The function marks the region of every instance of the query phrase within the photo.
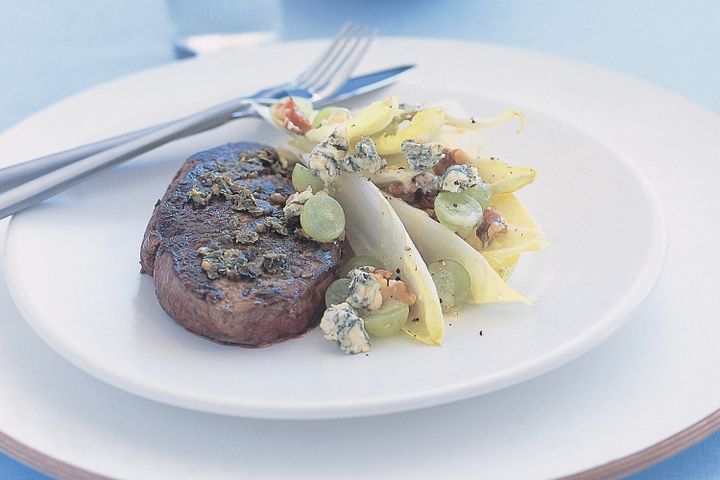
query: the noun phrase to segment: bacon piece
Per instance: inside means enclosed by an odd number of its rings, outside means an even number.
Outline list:
[[[273,116],[279,120],[287,130],[297,134],[303,135],[312,128],[312,125],[302,110],[298,106],[292,97],[288,97],[288,99],[275,105],[274,108]]]
[[[448,168],[453,165],[460,165],[470,163],[471,157],[460,148],[446,148],[443,149],[444,157],[438,164],[433,167],[433,173],[439,176],[443,175]]]
[[[402,197],[407,203],[417,208],[425,210],[434,208],[434,202],[438,192],[430,193],[425,193],[420,190],[418,190]]]
[[[476,235],[480,240],[483,247],[488,247],[497,236],[505,233],[508,231],[508,227],[501,214],[491,207],[488,207],[483,213],[483,221],[477,229]]]
[[[373,276],[381,283],[386,283],[385,281],[392,278],[393,276],[392,272],[386,270],[380,269],[375,269],[372,273]]]
[[[391,279],[395,275],[391,272],[381,269],[377,269],[372,272],[373,277],[381,284],[381,294],[383,298],[383,301],[390,298],[398,300],[410,305],[414,304],[416,301],[416,296],[411,292],[406,284],[400,280]]]
[[[408,286],[404,282],[396,280],[389,280],[388,285],[388,298],[392,298],[403,302],[409,305],[415,304],[416,300],[416,295],[410,292]]]
[[[388,186],[388,191],[392,196],[397,197],[402,197],[402,196],[405,192],[405,187],[403,183],[398,181],[395,181]]]
[[[393,182],[388,187],[388,192],[393,196],[401,198],[409,204],[417,208],[424,209],[430,209],[434,208],[434,201],[439,191],[437,179],[434,175],[428,172],[423,172],[413,177],[410,183],[406,185],[400,182]]]

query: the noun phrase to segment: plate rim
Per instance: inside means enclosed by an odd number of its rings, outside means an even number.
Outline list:
[[[657,464],[666,459],[700,442],[720,430],[720,408],[690,426],[645,448],[594,467],[557,478],[560,480],[603,480],[609,478],[625,477]],[[0,450],[12,458],[43,473],[60,479],[79,480],[114,480],[111,478],[58,459],[33,448],[0,431]]]
[[[695,423],[662,440],[647,447],[597,466],[563,478],[593,479],[603,478],[607,475],[627,475],[658,462],[698,442],[716,431],[720,430],[720,408]],[[63,462],[21,443],[0,430],[0,448],[24,463],[35,466],[40,470],[53,474],[57,465],[85,475],[64,477],[60,478],[71,478],[106,479],[106,478],[74,466],[69,463]],[[677,93],[623,73],[593,66],[603,72],[625,78],[634,82],[660,91],[669,98],[673,97],[681,99],[687,106],[691,106],[716,117],[717,113]],[[449,39],[454,43],[469,45],[477,44],[495,48],[505,48],[540,57],[544,57],[568,63],[584,63],[547,53],[484,43]],[[4,132],[0,132],[0,137],[12,132],[23,124],[26,120],[42,113],[43,109],[9,127]],[[62,100],[66,101],[96,87],[92,87]],[[650,453],[659,455],[651,459],[644,456],[641,460],[640,455]],[[602,468],[606,469],[602,477],[597,473],[593,476],[588,476]],[[56,470],[61,475],[68,470]],[[627,462],[636,457],[631,465]],[[41,458],[36,460],[34,453]],[[401,37],[403,41],[408,37]],[[685,436],[684,441],[680,437]]]
[[[8,288],[17,308],[31,328],[53,349],[75,366],[101,381],[133,394],[165,404],[202,412],[249,418],[287,420],[307,419],[312,420],[350,418],[388,414],[425,408],[479,396],[527,381],[564,365],[587,353],[605,341],[626,324],[632,313],[651,292],[665,264],[668,235],[664,212],[656,192],[649,180],[632,160],[586,130],[550,113],[526,106],[525,111],[535,112],[563,125],[608,151],[633,173],[634,179],[647,202],[652,220],[651,242],[647,259],[628,290],[597,323],[569,341],[530,359],[476,380],[468,380],[414,394],[410,405],[407,398],[394,395],[365,400],[361,403],[344,401],[331,403],[294,404],[290,405],[286,402],[260,402],[256,399],[245,401],[236,399],[232,401],[213,399],[203,395],[189,396],[172,388],[150,385],[145,381],[134,381],[110,368],[100,366],[69,348],[44,329],[41,322],[33,322],[32,303],[13,275],[18,269],[15,256],[9,254],[12,244],[17,243],[14,225],[22,215],[12,217],[7,231],[4,255],[6,264],[5,277]],[[444,89],[465,95],[496,102],[504,100],[459,88]],[[443,89],[406,81],[409,85],[428,90]]]

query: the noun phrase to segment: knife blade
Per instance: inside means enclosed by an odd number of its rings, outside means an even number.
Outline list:
[[[314,106],[320,107],[365,94],[390,85],[396,82],[405,74],[415,68],[415,64],[408,64],[362,75],[348,79],[342,87],[332,95],[325,99],[315,102]]]

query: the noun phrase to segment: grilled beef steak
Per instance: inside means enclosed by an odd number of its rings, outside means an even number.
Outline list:
[[[294,191],[289,179],[280,173],[277,154],[272,148],[252,143],[236,143],[219,147],[194,155],[183,164],[154,210],[145,234],[141,250],[142,271],[153,276],[159,303],[177,323],[196,333],[219,342],[247,346],[262,346],[300,335],[316,324],[324,309],[324,292],[335,277],[342,246],[340,241],[322,244],[314,242],[295,232],[297,225],[283,218],[284,199]]]

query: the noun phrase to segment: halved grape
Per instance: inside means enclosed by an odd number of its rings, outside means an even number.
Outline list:
[[[467,189],[461,191],[461,193],[465,194],[473,198],[478,201],[484,211],[489,205],[492,194],[490,190],[486,184],[481,182],[476,185]]]
[[[378,310],[370,312],[361,312],[361,317],[363,318],[366,331],[372,336],[377,337],[382,337],[397,334],[407,321],[409,314],[409,306],[405,303],[401,301],[392,299],[387,299]]]
[[[345,215],[342,206],[333,198],[327,195],[315,195],[306,201],[302,209],[300,216],[300,223],[304,232],[313,239],[319,242],[328,242],[337,238],[343,231],[345,227]]]
[[[339,278],[330,284],[325,293],[325,303],[328,308],[332,305],[336,305],[346,301],[348,297],[348,288],[350,284],[350,279],[346,278]]]
[[[342,278],[343,277],[347,276],[350,271],[356,268],[364,266],[371,266],[380,269],[384,268],[383,267],[379,259],[375,257],[367,255],[362,255],[360,256],[353,257],[348,260],[340,267],[339,274]]]
[[[322,180],[311,172],[307,167],[299,163],[296,163],[292,173],[292,183],[296,191],[301,192],[307,189],[309,185],[312,189],[313,193],[316,193],[324,188],[324,184]]]
[[[430,272],[437,289],[443,312],[446,312],[458,309],[463,305],[470,291],[470,277],[467,271],[461,263],[451,259],[435,261],[427,267]]]
[[[483,209],[480,203],[472,197],[463,193],[455,192],[441,192],[437,196],[434,202],[435,213],[439,222],[464,237],[472,231],[483,219]]]
[[[317,128],[321,126],[322,122],[330,116],[336,109],[336,107],[324,107],[317,113],[312,122],[312,128]]]

